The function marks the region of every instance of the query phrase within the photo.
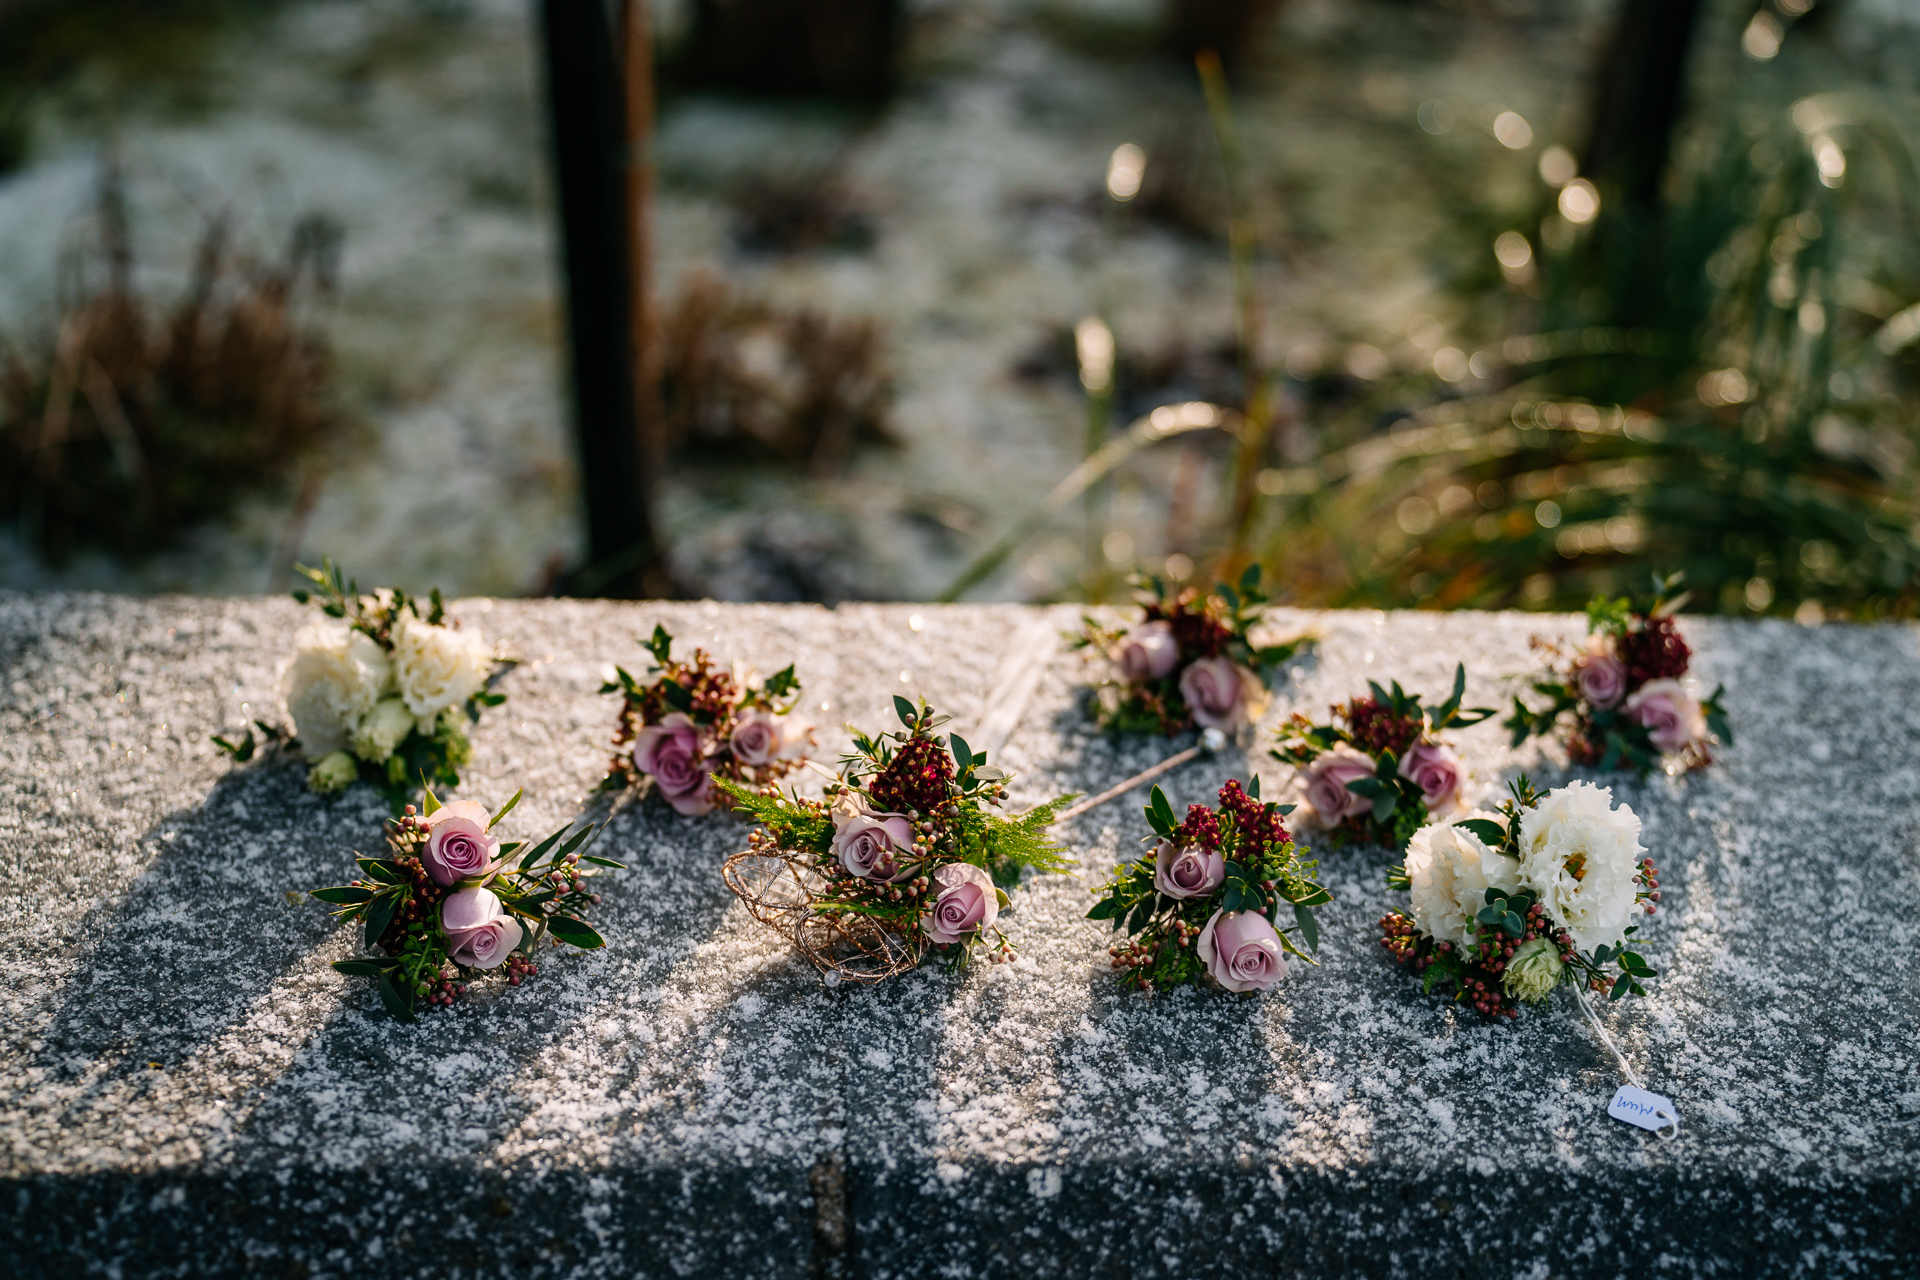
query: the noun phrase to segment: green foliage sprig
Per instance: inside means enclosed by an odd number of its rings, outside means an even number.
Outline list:
[[[1450,695],[1439,705],[1427,708],[1419,694],[1406,692],[1396,680],[1386,687],[1369,680],[1369,696],[1332,707],[1330,721],[1317,725],[1303,713],[1296,713],[1280,730],[1272,757],[1306,771],[1323,755],[1345,745],[1373,760],[1375,774],[1345,782],[1345,790],[1372,802],[1365,811],[1326,824],[1335,843],[1376,843],[1402,847],[1430,816],[1426,793],[1416,780],[1400,770],[1407,753],[1423,745],[1439,746],[1442,731],[1475,725],[1496,714],[1491,708],[1464,708],[1465,664],[1458,664]]]
[[[498,860],[484,873],[447,886],[439,885],[425,868],[421,855],[431,838],[431,817],[443,807],[429,789],[417,819],[410,804],[402,816],[388,824],[388,858],[355,857],[362,876],[347,885],[313,890],[310,896],[331,906],[334,917],[363,924],[363,945],[380,953],[372,957],[337,961],[332,966],[341,973],[376,978],[383,1005],[396,1017],[411,1022],[420,1004],[446,1005],[483,971],[454,962],[440,912],[446,899],[464,889],[485,889],[520,930],[522,936],[502,965],[511,986],[538,974],[534,959],[543,939],[585,950],[601,948],[605,941],[585,916],[600,898],[582,885],[605,869],[624,869],[623,863],[583,852],[605,824],[573,830],[571,822],[536,843],[502,841]],[[520,791],[485,823],[489,832],[519,803]]]
[[[1535,637],[1534,647],[1549,654],[1554,665],[1551,676],[1532,682],[1532,691],[1548,699],[1546,706],[1534,709],[1516,695],[1511,715],[1503,722],[1516,749],[1531,737],[1551,735],[1565,718],[1570,724],[1567,746],[1571,762],[1605,771],[1624,770],[1643,777],[1661,767],[1670,756],[1688,771],[1710,765],[1715,742],[1731,746],[1733,739],[1723,702],[1724,685],[1696,704],[1685,690],[1666,689],[1663,700],[1699,723],[1683,744],[1671,749],[1658,742],[1645,714],[1631,705],[1642,688],[1654,680],[1680,681],[1689,669],[1691,653],[1673,618],[1688,599],[1681,574],[1654,575],[1651,601],[1638,607],[1628,598],[1596,595],[1587,606],[1589,641],[1586,651],[1567,655],[1557,644]]]
[[[1318,863],[1305,857],[1281,821],[1293,806],[1260,802],[1257,776],[1245,791],[1235,779],[1221,787],[1219,810],[1192,804],[1184,822],[1178,820],[1161,787],[1155,786],[1144,812],[1154,834],[1145,840],[1154,847],[1143,857],[1119,865],[1086,918],[1111,921],[1113,929],[1128,934],[1127,942],[1109,949],[1112,965],[1125,985],[1144,992],[1207,981],[1210,972],[1198,944],[1208,925],[1224,913],[1250,913],[1264,919],[1279,947],[1313,964],[1319,936],[1314,910],[1332,899],[1330,893],[1312,879]],[[1160,860],[1190,850],[1218,877],[1215,883],[1183,897],[1167,892],[1159,874]]]
[[[1261,566],[1252,564],[1242,573],[1237,586],[1219,582],[1211,594],[1194,587],[1175,589],[1155,575],[1138,574],[1132,579],[1145,624],[1166,623],[1177,646],[1178,657],[1167,675],[1130,682],[1116,669],[1114,678],[1095,687],[1093,710],[1103,727],[1117,733],[1173,735],[1196,727],[1181,687],[1181,675],[1194,661],[1223,656],[1254,674],[1270,692],[1283,665],[1313,642],[1307,636],[1263,647],[1252,642],[1251,633],[1270,605],[1270,596],[1261,589]],[[1129,628],[1108,627],[1088,615],[1080,632],[1068,635],[1069,648],[1115,657],[1132,633]]]
[[[825,800],[811,799],[772,784],[756,787],[718,776],[712,785],[731,798],[738,812],[761,825],[749,835],[750,848],[801,856],[818,869],[825,885],[812,904],[817,912],[867,915],[918,948],[940,891],[936,877],[942,868],[960,863],[979,868],[992,878],[997,909],[1010,903],[1006,893],[1025,871],[1060,874],[1074,865],[1049,832],[1059,810],[1076,797],[1065,795],[1013,816],[992,812],[1006,803],[1008,775],[955,733],[935,735],[950,720],[921,699],[917,703],[896,695],[893,702],[903,729],[871,735],[849,726],[854,746],[840,759],[840,779],[827,787]],[[855,817],[882,820],[888,832],[908,831],[906,839],[890,842],[885,866],[872,875],[856,874],[835,848],[840,827]],[[996,923],[958,945],[934,944],[950,969],[964,967],[982,947],[996,964],[1013,958],[1011,942]]]
[[[792,663],[759,683],[745,683],[730,671],[716,667],[710,655],[697,648],[689,661],[672,657],[673,637],[658,623],[650,638],[641,643],[653,661],[645,679],[638,679],[623,667],[615,667],[615,679],[602,683],[600,694],[618,694],[622,700],[614,733],[615,753],[599,789],[619,792],[638,782],[645,772],[635,758],[633,745],[643,728],[662,723],[669,715],[682,714],[699,730],[706,763],[715,777],[758,788],[802,767],[812,726],[796,714],[802,687]],[[784,736],[793,738],[781,756],[755,765],[739,758],[732,747],[733,732],[742,716],[757,709],[777,718]]]

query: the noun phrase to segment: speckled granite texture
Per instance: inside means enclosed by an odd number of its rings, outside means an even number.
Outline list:
[[[1325,854],[1324,960],[1259,999],[1186,991],[1149,1001],[1120,992],[1101,968],[1108,935],[1082,918],[1092,896],[1071,876],[1029,882],[1006,921],[1026,958],[961,979],[919,972],[878,990],[830,990],[729,900],[717,870],[744,830],[723,816],[688,821],[648,804],[622,809],[605,840],[633,868],[604,880],[605,953],[543,959],[540,979],[401,1027],[383,1017],[370,987],[330,971],[352,940],[297,891],[342,879],[352,850],[378,846],[380,809],[365,791],[322,802],[287,763],[230,768],[206,738],[274,708],[272,683],[302,612],[289,601],[0,596],[0,1069],[0,1236],[10,1275],[1129,1277],[1914,1274],[1920,1139],[1914,906],[1920,881],[1920,651],[1914,630],[1688,621],[1700,677],[1726,681],[1740,745],[1707,775],[1614,785],[1644,819],[1666,899],[1650,926],[1653,996],[1604,1015],[1650,1086],[1677,1099],[1687,1129],[1671,1144],[1604,1117],[1619,1072],[1564,997],[1516,1025],[1487,1026],[1421,994],[1376,945],[1386,855],[1375,849]],[[495,802],[525,785],[515,830],[538,833],[588,809],[612,709],[596,692],[605,663],[633,661],[653,623],[765,671],[797,658],[816,719],[883,727],[893,692],[922,692],[966,726],[1013,669],[1037,612],[1013,607],[787,607],[467,601],[459,612],[525,660],[480,728],[464,795]],[[1324,705],[1382,676],[1437,693],[1464,658],[1473,701],[1502,700],[1531,667],[1530,633],[1574,634],[1575,620],[1530,615],[1279,615],[1324,637],[1267,717]],[[1170,749],[1098,738],[1074,702],[1081,660],[1054,656],[1003,751],[1019,800],[1105,787]],[[1068,836],[1090,884],[1145,832],[1134,797],[1077,820]],[[1166,780],[1178,806],[1257,769],[1272,796],[1283,775],[1260,747],[1186,765]],[[1460,735],[1486,791],[1519,767],[1562,779],[1552,751],[1511,753],[1494,723]]]

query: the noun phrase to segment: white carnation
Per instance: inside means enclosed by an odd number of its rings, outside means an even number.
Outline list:
[[[391,695],[378,701],[362,718],[351,734],[351,748],[356,756],[374,763],[384,763],[415,726],[415,718],[402,699]]]
[[[490,668],[490,654],[479,632],[432,625],[403,614],[392,635],[394,672],[398,693],[424,733],[431,734],[440,712],[459,705],[483,688]]]
[[[352,728],[375,703],[387,686],[391,669],[386,654],[374,640],[342,623],[323,622],[307,625],[296,636],[294,657],[281,676],[280,691],[307,757],[316,759],[345,748]]]
[[[1476,936],[1475,914],[1485,905],[1485,891],[1493,887],[1510,894],[1520,886],[1520,865],[1514,859],[1491,849],[1468,829],[1446,823],[1423,826],[1411,837],[1405,864],[1411,887],[1411,908],[1415,925],[1435,940],[1452,942],[1457,946],[1471,946]],[[1477,812],[1469,816],[1499,822],[1497,815]]]
[[[1553,791],[1521,816],[1521,880],[1536,894],[1549,917],[1568,931],[1581,953],[1621,941],[1631,920],[1637,890],[1636,878],[1645,849],[1639,844],[1641,821],[1627,805],[1614,809],[1610,790],[1582,781]]]

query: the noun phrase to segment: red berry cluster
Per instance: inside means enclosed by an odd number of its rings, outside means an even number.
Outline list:
[[[1219,850],[1222,835],[1218,817],[1210,808],[1197,804],[1191,804],[1185,820],[1178,829],[1176,843],[1182,846],[1198,845],[1210,851]]]
[[[1218,792],[1221,810],[1229,815],[1243,837],[1243,846],[1257,851],[1292,841],[1282,822],[1277,809],[1270,808],[1245,792],[1237,779],[1229,779]]]
[[[1333,709],[1335,716],[1344,716],[1353,739],[1368,754],[1377,756],[1386,751],[1400,757],[1417,740],[1423,727],[1420,720],[1395,713],[1387,706],[1371,698],[1354,699],[1344,709],[1336,705]]]
[[[916,737],[903,744],[887,767],[874,777],[867,790],[876,807],[885,812],[930,814],[944,808],[950,796],[955,772],[954,761],[945,748],[927,738]]]
[[[1650,680],[1683,676],[1689,670],[1690,648],[1679,634],[1675,620],[1671,615],[1644,616],[1635,614],[1634,625],[1618,638],[1619,656],[1626,669],[1629,688],[1636,688]]]

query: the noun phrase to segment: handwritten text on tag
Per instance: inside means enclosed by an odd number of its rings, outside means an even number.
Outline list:
[[[1607,1109],[1608,1116],[1647,1130],[1656,1131],[1669,1127],[1677,1134],[1679,1126],[1677,1110],[1670,1099],[1630,1085],[1623,1085],[1617,1091]]]

